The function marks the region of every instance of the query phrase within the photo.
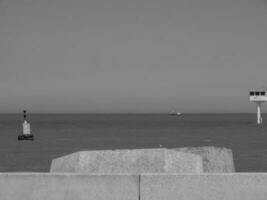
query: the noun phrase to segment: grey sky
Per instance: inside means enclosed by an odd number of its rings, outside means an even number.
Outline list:
[[[255,112],[255,106],[248,102],[248,92],[249,88],[267,87],[267,2],[262,0],[74,0],[0,0],[0,112],[19,112],[23,109],[28,109],[32,112],[136,112],[169,112],[173,107],[183,112]],[[267,103],[262,109],[267,111]]]

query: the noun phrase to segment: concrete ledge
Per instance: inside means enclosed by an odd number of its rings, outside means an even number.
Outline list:
[[[3,200],[64,200],[137,200],[139,194],[138,189],[139,187],[138,176],[120,175],[88,175],[74,174],[76,175],[68,174],[54,174],[36,173],[14,174],[0,174],[0,199]]]
[[[163,175],[153,174],[155,175],[142,175],[140,181],[140,195],[142,200],[189,200],[253,200],[267,200],[267,174],[236,174],[228,173],[226,174],[216,174],[188,175],[190,174],[185,175],[181,174]]]
[[[232,149],[217,147],[188,147],[186,148],[164,149],[165,148],[153,149],[139,149],[125,150],[127,149],[115,150],[85,151],[78,152],[61,157],[52,160],[50,172],[65,172],[100,173],[126,173],[130,174],[153,173],[189,173],[193,172],[197,173],[208,172],[215,172],[213,173],[222,172],[222,173],[229,172],[235,172]]]
[[[91,151],[83,151],[75,153],[52,160],[50,172],[62,172],[97,173],[107,173],[109,174],[118,173],[137,174],[146,173],[203,173],[203,165],[201,156],[196,154],[168,149],[161,149],[144,149],[122,150],[113,150]]]
[[[232,150],[227,148],[219,147],[205,146],[203,147],[193,147],[177,148],[174,150],[181,152],[189,153],[201,156],[203,164],[203,171],[211,173],[211,172],[216,173],[220,172],[222,173],[231,172],[235,172],[235,168],[234,163]]]
[[[170,200],[252,200],[267,200],[267,173],[250,173],[246,174],[242,173],[210,174],[155,174],[129,175],[118,174],[108,175],[69,173],[2,173],[0,176],[0,200],[79,200]]]

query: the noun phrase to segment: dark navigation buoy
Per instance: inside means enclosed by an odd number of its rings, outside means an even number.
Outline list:
[[[29,140],[33,141],[34,139],[34,137],[32,133],[31,134],[30,123],[28,123],[26,119],[27,117],[26,110],[23,110],[23,120],[24,120],[22,124],[22,134],[18,135],[18,140]]]

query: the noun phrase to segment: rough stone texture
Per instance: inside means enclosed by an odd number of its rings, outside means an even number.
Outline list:
[[[157,174],[153,175],[141,175],[140,182],[140,195],[142,200],[212,200],[267,200],[267,174],[242,174],[229,173],[225,174],[221,173],[222,174],[205,174],[199,175],[195,174],[187,175],[178,174],[166,175],[161,175]]]
[[[133,150],[118,150],[88,151],[84,151],[75,153],[52,160],[50,172],[70,172],[93,173],[104,173],[108,174],[121,173],[133,174],[150,173],[199,173],[203,172],[203,166],[202,159],[199,155],[176,151],[178,150],[160,149],[137,149]]]
[[[200,155],[202,158],[203,164],[203,168],[204,172],[215,173],[213,172],[218,173],[235,172],[235,170],[233,158],[233,154],[231,149],[224,148],[220,147],[189,147],[185,148],[180,148],[174,149],[180,152],[192,153],[193,154]]]
[[[96,175],[66,174],[34,173],[36,174],[28,173],[23,174],[0,174],[0,199],[3,200],[138,200],[139,192],[139,176],[117,175]]]

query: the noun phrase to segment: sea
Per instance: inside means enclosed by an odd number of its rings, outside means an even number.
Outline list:
[[[179,116],[164,114],[29,114],[28,119],[31,125],[31,130],[35,137],[34,141],[18,141],[17,137],[22,131],[23,116],[16,114],[2,114],[0,118],[0,172],[49,172],[52,159],[78,151],[91,150],[130,149],[149,148],[168,148],[191,147],[209,146],[224,147],[232,149],[234,158],[235,167],[237,172],[267,172],[267,124],[264,120],[267,116],[263,114],[263,124],[259,125],[256,124],[256,114],[183,114]]]

